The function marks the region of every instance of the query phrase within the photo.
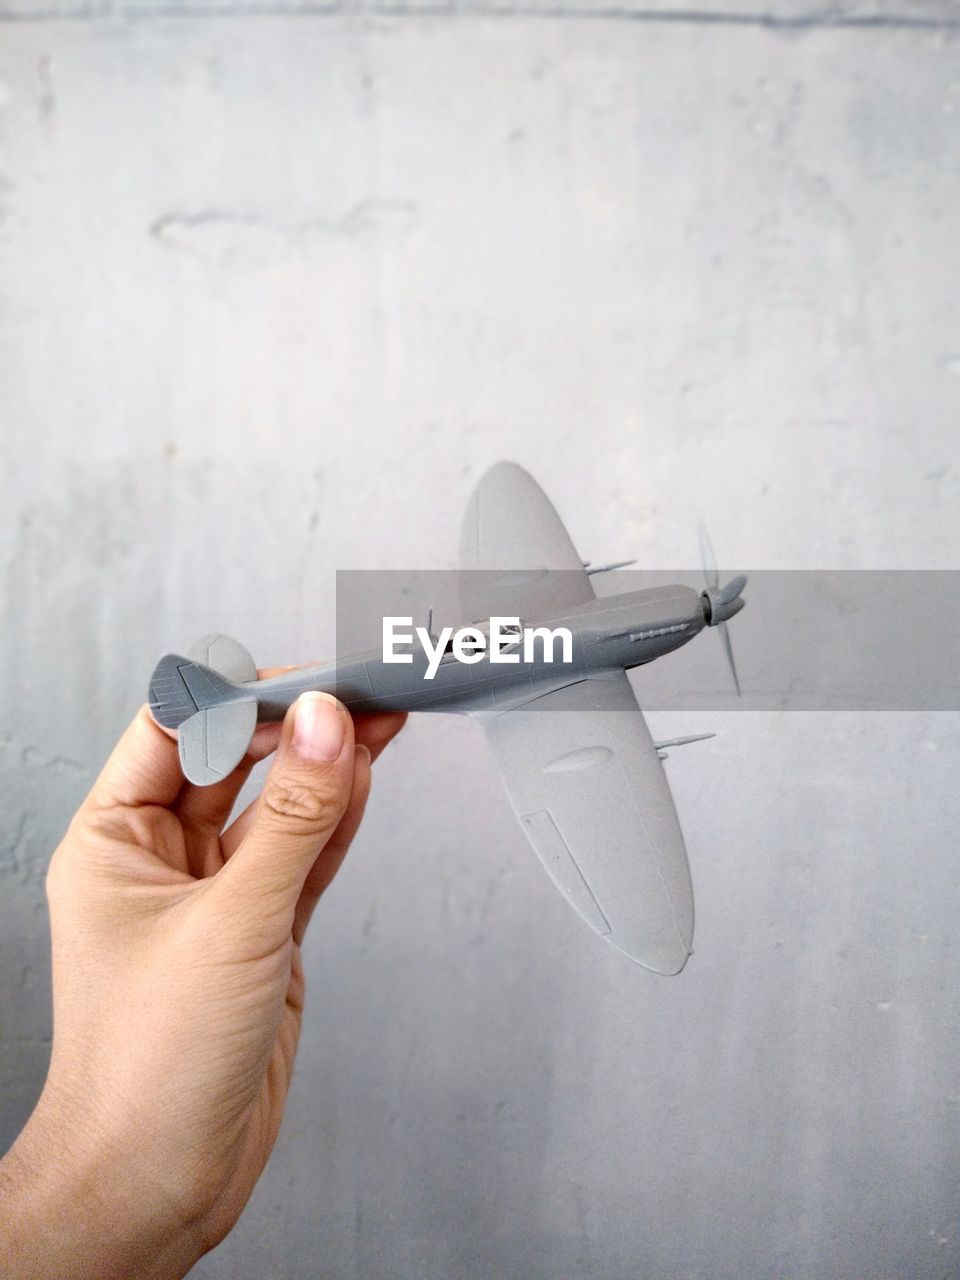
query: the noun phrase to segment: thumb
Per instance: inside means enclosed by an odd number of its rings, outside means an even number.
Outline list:
[[[279,745],[248,832],[217,877],[232,898],[249,898],[259,912],[293,912],[307,875],[344,814],[350,798],[354,771],[354,733],[352,719],[341,703],[326,693],[308,692],[301,695],[285,717]]]

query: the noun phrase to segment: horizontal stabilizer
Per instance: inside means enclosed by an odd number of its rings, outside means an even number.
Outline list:
[[[160,660],[151,679],[149,693],[150,709],[159,725],[178,731],[180,761],[186,779],[197,785],[209,785],[232,773],[246,753],[257,724],[258,708],[256,697],[212,668],[180,655],[170,654]],[[239,673],[244,669],[236,654],[227,649],[218,656],[233,660],[233,670]],[[216,649],[219,637],[207,637],[211,648]]]
[[[257,670],[255,662],[246,648],[237,641],[220,633],[212,633],[205,636],[191,647],[189,654],[190,659],[217,672],[236,684],[249,683],[257,679]]]
[[[257,724],[257,700],[253,697],[247,697],[201,710],[180,724],[178,736],[180,761],[185,777],[197,786],[210,785],[229,775],[245,756]]]

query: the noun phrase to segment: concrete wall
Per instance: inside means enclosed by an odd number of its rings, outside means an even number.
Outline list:
[[[335,568],[451,567],[468,489],[488,463],[506,455],[532,468],[555,499],[585,557],[669,567],[693,561],[698,512],[731,567],[956,568],[960,481],[960,6],[950,0],[777,4],[528,5],[504,14],[420,6],[7,2],[0,6],[0,548],[3,560],[0,723],[0,1139],[11,1141],[40,1090],[50,1043],[44,865],[101,760],[140,700],[155,656],[216,626],[242,637],[263,664],[318,658],[332,649]],[[319,912],[307,951],[308,1015],[288,1117],[273,1160],[237,1232],[196,1270],[200,1277],[425,1280],[960,1276],[957,715],[682,713],[651,717],[658,736],[716,728],[721,736],[669,760],[698,892],[697,951],[680,980],[659,980],[631,966],[579,924],[550,886],[509,815],[478,727],[454,718],[417,721],[380,763],[366,830]]]

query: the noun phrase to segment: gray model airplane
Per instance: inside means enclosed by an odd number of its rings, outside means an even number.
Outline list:
[[[685,846],[661,759],[662,748],[697,740],[710,734],[654,743],[625,672],[679,648],[707,626],[719,627],[732,665],[724,623],[742,608],[743,576],[720,588],[715,568],[707,566],[708,586],[702,594],[682,584],[596,598],[589,576],[631,561],[591,568],[583,563],[551,503],[526,470],[504,461],[483,475],[467,507],[462,536],[461,608],[466,619],[491,619],[473,630],[472,653],[449,642],[431,658],[425,648],[387,662],[387,647],[257,680],[255,662],[242,646],[222,635],[207,636],[186,656],[166,655],[155,668],[148,697],[158,723],[177,730],[184,776],[198,785],[212,784],[230,773],[244,756],[258,721],[280,720],[294,700],[307,689],[331,692],[356,714],[389,710],[461,712],[482,720],[517,818],[546,869],[569,903],[595,931],[634,961],[661,974],[678,974],[692,951],[693,899]],[[559,662],[544,639],[521,661],[519,649],[527,623],[571,640]]]

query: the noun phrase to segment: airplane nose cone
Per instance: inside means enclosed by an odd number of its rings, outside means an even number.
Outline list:
[[[739,575],[726,584],[721,590],[709,589],[702,593],[703,613],[708,626],[717,626],[733,617],[743,608],[745,603],[740,594],[746,585],[748,579],[743,575]]]

